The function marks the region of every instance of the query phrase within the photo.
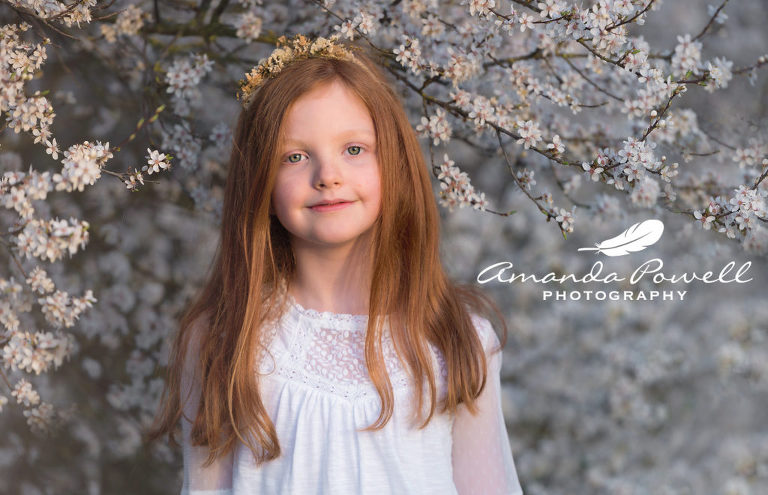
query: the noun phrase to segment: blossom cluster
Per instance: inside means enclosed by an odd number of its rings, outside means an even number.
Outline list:
[[[168,69],[165,75],[165,81],[167,85],[167,92],[172,94],[175,112],[179,115],[187,116],[191,110],[190,105],[194,102],[198,102],[200,98],[200,93],[198,87],[203,77],[211,71],[213,67],[213,63],[208,57],[206,53],[177,58]]]
[[[417,75],[421,73],[421,54],[420,41],[418,38],[414,38],[407,36],[403,36],[403,43],[397,48],[393,49],[393,52],[396,56],[396,61],[410,70],[413,74]]]
[[[671,60],[671,68],[673,75],[678,77],[683,75],[690,71],[694,75],[699,73],[699,69],[701,60],[701,54],[702,42],[691,40],[690,34],[684,34],[686,35],[677,37],[678,44],[675,48],[675,52]]]
[[[760,164],[760,172],[761,172],[768,167],[768,160],[765,158],[768,157],[768,143],[755,138],[750,138],[747,145],[742,147],[735,149],[732,155],[732,160],[738,163],[740,169],[743,169],[753,165]]]
[[[128,5],[125,9],[120,12],[117,16],[114,24],[103,24],[99,25],[101,33],[109,43],[116,43],[118,35],[131,36],[137,35],[144,25],[144,19],[145,15],[140,8],[134,5]]]
[[[442,162],[439,167],[440,171],[438,178],[440,181],[440,205],[447,207],[451,212],[456,206],[463,208],[471,205],[474,209],[485,210],[489,204],[485,198],[485,193],[477,193],[471,183],[471,181],[466,172],[460,170],[446,153]]]
[[[63,166],[62,172],[53,175],[53,182],[57,184],[54,188],[58,191],[63,190],[70,192],[75,190],[82,191],[86,185],[92,185],[101,177],[101,170],[107,160],[111,159],[113,155],[109,148],[109,143],[102,143],[98,141],[94,144],[86,141],[81,144],[72,145],[68,150],[64,151]]]
[[[723,232],[730,238],[735,238],[738,231],[746,231],[754,226],[759,219],[768,219],[768,213],[766,199],[768,193],[765,189],[757,190],[740,185],[734,192],[733,197],[729,199],[721,196],[710,197],[709,203],[705,209],[695,209],[693,215],[702,229],[709,230],[715,225],[719,225],[718,232]]]
[[[38,405],[24,410],[23,414],[27,419],[27,423],[33,432],[45,433],[49,431],[51,426],[57,418],[55,416],[55,410],[52,404],[46,402],[42,402]]]
[[[16,398],[17,402],[27,407],[37,405],[40,401],[40,397],[37,391],[32,388],[32,384],[27,380],[22,378],[16,384],[12,392],[12,396]]]
[[[30,168],[28,173],[12,171],[5,172],[2,177],[4,181],[0,187],[0,205],[8,209],[14,209],[22,219],[28,219],[33,217],[35,213],[32,200],[45,200],[49,192],[53,190],[53,184],[49,172],[40,173]]]
[[[170,168],[171,167],[169,155],[147,148],[148,155],[146,155],[147,165],[142,166],[141,171],[135,169],[131,172],[122,175],[122,180],[128,190],[136,192],[139,186],[144,184],[144,173],[151,175]]]
[[[519,121],[517,123],[518,131],[521,137],[517,140],[517,144],[523,144],[524,148],[527,149],[536,146],[542,139],[542,133],[537,123],[531,120]]]
[[[91,290],[86,291],[85,295],[78,298],[74,298],[64,291],[58,290],[54,293],[38,299],[42,312],[45,316],[46,320],[54,327],[72,327],[82,312],[91,307],[96,300],[93,295]]]
[[[659,182],[647,175],[643,175],[640,179],[635,181],[630,196],[631,202],[641,207],[651,208],[655,206],[661,191]]]
[[[733,62],[721,57],[716,57],[711,61],[706,61],[706,68],[709,74],[709,78],[715,83],[705,87],[706,90],[711,93],[718,89],[726,88],[729,82],[733,77],[732,70]]]
[[[21,171],[21,159],[13,152],[0,153],[4,169],[0,178],[0,207],[16,215],[2,215],[14,223],[7,230],[2,243],[11,258],[10,267],[17,268],[23,274],[22,281],[0,278],[0,351],[0,362],[7,371],[39,375],[58,368],[75,350],[75,336],[62,329],[72,327],[96,301],[92,289],[85,290],[82,296],[75,296],[57,287],[58,269],[53,277],[40,263],[61,261],[67,252],[70,257],[88,244],[90,223],[71,216],[67,219],[51,218],[51,205],[36,202],[51,201],[51,191],[67,193],[80,192],[100,178],[106,163],[114,155],[108,143],[86,141],[71,146],[62,153],[52,129],[54,119],[53,100],[61,95],[55,92],[53,99],[42,89],[28,90],[31,82],[44,76],[43,65],[48,55],[50,41],[46,37],[39,43],[30,42],[30,23],[21,22],[0,27],[0,112],[8,129],[29,135],[30,141],[43,147],[46,155],[56,161],[62,155],[60,172],[40,172],[32,166],[25,172]],[[74,3],[15,0],[10,2],[24,16],[38,16],[50,28],[53,21],[71,28],[90,21],[95,0],[78,1]],[[65,419],[67,413],[42,400],[30,381],[21,377],[11,391],[11,395],[24,409],[23,413],[32,431],[45,432],[55,421]],[[117,35],[137,35],[143,26],[143,14],[137,7],[130,5],[118,15],[114,24],[102,24],[102,33],[108,42],[115,43]],[[148,150],[148,174],[168,168],[168,156],[157,151]],[[37,310],[54,331],[30,330],[33,310]],[[56,204],[65,206],[67,212],[81,211],[70,202],[57,193]],[[0,412],[8,402],[7,397],[0,395]],[[210,70],[203,55],[198,65]],[[65,104],[75,103],[71,97],[62,99]],[[3,372],[4,378],[13,376]]]
[[[66,251],[71,257],[80,248],[84,248],[89,239],[89,222],[81,221],[74,218],[42,220],[34,218],[26,222],[21,232],[15,237],[15,244],[20,254],[27,258],[36,258],[53,262],[62,258]]]
[[[253,11],[247,11],[238,17],[234,24],[237,29],[236,35],[250,43],[251,42],[257,40],[261,33],[263,21],[261,17],[257,16]]]
[[[554,210],[556,213],[555,219],[560,226],[562,231],[567,232],[573,232],[573,228],[575,221],[575,210],[578,208],[575,205],[570,211],[560,207],[555,207]]]
[[[143,167],[141,171],[145,171],[148,175],[152,175],[153,173],[157,173],[170,167],[170,163],[168,161],[168,157],[164,154],[156,150],[152,150],[147,148],[148,155],[146,156],[148,164]]]
[[[190,125],[187,121],[183,121],[179,124],[174,124],[167,132],[165,129],[161,131],[162,137],[162,147],[172,151],[174,156],[178,159],[180,164],[184,169],[193,170],[197,167],[202,144],[199,139],[194,136],[191,131]]]
[[[80,23],[88,23],[92,20],[91,10],[96,4],[98,0],[83,0],[70,4],[50,0],[46,1],[36,0],[9,0],[10,4],[21,9],[27,9],[32,12],[39,18],[48,20],[49,19],[63,24],[68,27],[76,26],[80,28]]]
[[[30,25],[26,23],[15,24],[0,26],[0,88],[0,112],[6,113],[7,126],[17,133],[22,131],[34,133],[36,143],[50,138],[50,126],[55,115],[48,99],[38,91],[31,97],[26,96],[24,90],[25,83],[33,79],[47,57],[46,49],[47,39],[38,44],[29,43],[22,40],[22,33],[30,29]]]
[[[491,9],[495,7],[495,0],[467,0],[461,4],[467,3],[469,7],[469,12],[472,16],[476,15],[483,16],[488,15]]]
[[[482,61],[480,57],[476,54],[466,52],[461,49],[455,49],[449,46],[446,50],[449,59],[440,72],[442,76],[450,80],[454,88],[458,88],[459,84],[469,80],[481,73]]]
[[[2,359],[6,368],[38,374],[47,371],[52,364],[56,369],[62,364],[64,359],[72,353],[75,341],[73,335],[69,333],[57,332],[56,334],[49,332],[27,332],[17,331],[10,334],[10,338],[3,349]]]
[[[629,182],[643,177],[647,171],[658,171],[661,165],[661,161],[656,158],[653,150],[656,146],[655,142],[638,140],[632,137],[628,137],[624,142],[623,147],[616,155],[616,161],[624,166],[620,170]]]
[[[421,133],[422,136],[429,136],[433,141],[433,145],[437,145],[441,142],[447,142],[451,139],[452,130],[451,126],[446,117],[445,111],[438,108],[434,115],[432,115],[428,118],[423,116],[421,119],[421,123],[417,125],[416,130]]]

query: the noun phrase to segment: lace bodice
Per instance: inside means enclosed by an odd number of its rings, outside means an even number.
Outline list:
[[[302,383],[316,390],[321,390],[349,400],[365,398],[378,399],[378,394],[370,379],[365,361],[365,334],[368,323],[368,315],[343,314],[306,309],[288,295],[289,310],[278,325],[273,326],[268,333],[272,358],[264,352],[261,356],[260,374],[276,373],[286,379]],[[409,383],[406,371],[398,359],[390,333],[385,325],[382,343],[383,358],[395,393],[409,391]],[[438,386],[446,377],[443,356],[434,346],[430,346],[437,369],[441,371]],[[282,345],[277,331],[291,327],[292,332],[284,333]],[[274,366],[280,352],[284,357],[279,366]]]
[[[287,310],[264,334],[266,349],[257,355],[256,366],[263,400],[277,431],[282,453],[279,458],[259,466],[255,466],[250,450],[239,442],[236,450],[207,468],[201,468],[208,449],[189,445],[189,422],[183,419],[184,477],[182,495],[222,495],[259,493],[398,494],[522,494],[512,456],[500,403],[500,352],[489,357],[488,382],[478,401],[479,414],[473,417],[462,404],[455,414],[437,414],[423,430],[414,429],[411,422],[413,399],[406,372],[398,358],[386,323],[382,340],[383,355],[393,388],[395,403],[393,417],[383,429],[373,432],[356,431],[373,423],[380,413],[380,400],[365,365],[364,343],[369,315],[342,314],[305,309],[289,295]],[[499,343],[488,320],[472,315],[487,353]],[[443,358],[435,347],[430,346],[437,372],[438,400],[442,399],[447,375]],[[199,394],[199,385],[188,368],[181,389],[192,387],[192,401],[184,406],[187,416],[192,417]]]

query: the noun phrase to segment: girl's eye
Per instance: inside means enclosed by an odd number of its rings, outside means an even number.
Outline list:
[[[290,163],[298,163],[298,161],[300,161],[302,155],[299,153],[293,153],[287,157],[287,161]],[[295,160],[290,159],[293,157],[297,157],[297,159]]]
[[[346,149],[351,150],[355,149],[358,151],[356,152],[351,152],[350,150],[350,154],[354,155],[354,156],[358,155],[362,152],[362,148],[359,146],[354,146],[354,145],[349,147]]]

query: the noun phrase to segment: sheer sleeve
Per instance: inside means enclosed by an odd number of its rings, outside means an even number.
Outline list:
[[[199,351],[199,336],[201,328],[197,322],[194,326],[185,358],[184,369],[181,381],[181,396],[184,413],[182,417],[182,443],[184,474],[181,495],[232,495],[233,452],[218,458],[209,466],[204,469],[203,464],[208,457],[208,446],[192,446],[190,438],[191,428],[196,414],[201,391],[199,372],[194,364]]]
[[[488,366],[487,383],[477,401],[478,411],[476,415],[472,415],[463,403],[459,405],[456,412],[453,429],[452,465],[454,482],[460,495],[522,495],[523,492],[518,479],[501,406],[501,386],[500,379],[502,355],[501,351],[490,354],[491,350],[499,347],[499,340],[488,320],[482,317],[472,316],[485,349]]]

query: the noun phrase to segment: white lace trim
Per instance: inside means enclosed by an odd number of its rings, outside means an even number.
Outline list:
[[[367,327],[368,319],[368,314],[354,314],[336,313],[328,311],[320,311],[305,308],[295,300],[291,294],[287,293],[289,304],[299,313],[304,317],[313,320],[320,321],[332,326],[339,323],[346,324],[352,324],[359,329],[363,330]]]

